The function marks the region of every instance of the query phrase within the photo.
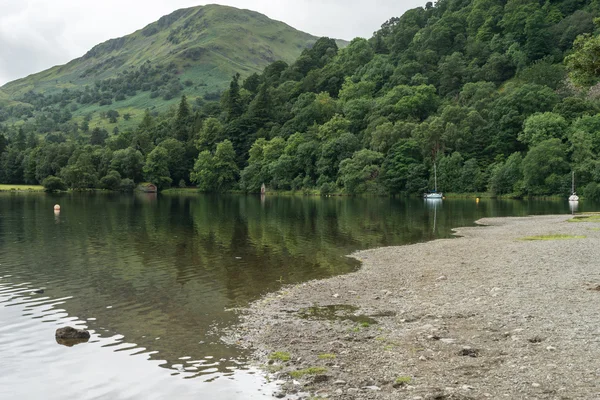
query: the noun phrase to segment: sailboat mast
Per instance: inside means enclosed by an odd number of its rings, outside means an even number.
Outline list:
[[[574,181],[575,177],[574,175],[574,171],[572,171],[572,191],[570,192],[575,193],[575,189],[573,188],[575,188]]]
[[[434,189],[437,194],[437,171],[436,164],[434,164]]]

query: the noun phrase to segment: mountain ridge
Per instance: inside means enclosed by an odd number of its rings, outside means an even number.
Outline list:
[[[233,74],[240,73],[242,77],[261,72],[268,64],[278,60],[293,62],[305,48],[309,48],[318,38],[254,11],[219,5],[211,4],[177,10],[127,35],[105,41],[94,46],[83,55],[70,61],[7,83],[1,87],[2,97],[27,103],[23,98],[30,92],[46,95],[56,94],[66,90],[79,90],[105,80],[115,79],[127,73],[137,72],[151,65],[159,68],[152,77],[145,77],[146,81],[139,84],[135,91],[128,89],[121,95],[116,94],[112,100],[118,109],[118,102],[148,92],[153,92],[155,96],[169,100],[182,93],[196,97],[225,90]],[[153,106],[163,107],[147,98],[138,102],[140,107]],[[164,96],[169,89],[171,94]],[[170,82],[165,76],[169,74]],[[173,88],[180,85],[179,90]],[[171,89],[164,88],[170,85]]]

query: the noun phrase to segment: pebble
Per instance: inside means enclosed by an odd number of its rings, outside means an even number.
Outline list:
[[[456,339],[447,338],[444,338],[440,339],[440,341],[446,344],[451,344],[456,342]]]
[[[546,350],[549,351],[555,351],[556,349],[557,348],[553,346],[550,346],[546,347]]]
[[[538,383],[532,383],[532,387],[538,388],[542,386]]]
[[[348,394],[357,394],[361,391],[357,388],[349,388],[347,391]]]
[[[338,380],[334,382],[334,385],[345,385],[347,382],[343,380]]]
[[[380,391],[382,389],[377,386],[373,385],[371,386],[365,386],[361,389],[376,391]]]
[[[340,296],[340,295],[336,293],[337,294],[333,294],[334,299],[335,298],[339,298]]]
[[[321,374],[322,375],[315,375],[312,380],[313,383],[321,383],[325,382],[329,380],[329,376]]]
[[[337,389],[335,392],[335,394],[339,396],[339,395],[343,395],[343,390],[341,389]]]

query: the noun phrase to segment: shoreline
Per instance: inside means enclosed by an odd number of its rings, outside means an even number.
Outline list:
[[[479,399],[490,398],[583,399],[600,398],[600,271],[595,260],[600,259],[600,222],[569,223],[570,215],[529,217],[487,218],[477,221],[481,226],[454,229],[458,238],[434,240],[430,242],[360,251],[351,255],[362,262],[362,268],[354,273],[284,288],[249,305],[231,340],[254,350],[253,361],[280,384],[279,398],[398,399]],[[527,237],[558,234],[576,236],[572,239],[544,237],[551,240],[522,240]]]
[[[350,198],[395,198],[418,199],[423,199],[423,195],[368,194],[370,193],[352,194],[339,192],[335,192],[327,194],[321,194],[319,190],[315,189],[308,189],[310,190],[268,191],[263,196],[272,197],[321,197]],[[559,200],[565,200],[565,195],[531,195],[527,196],[519,195],[497,195],[487,192],[459,193],[452,192],[444,194],[444,198],[451,199],[471,199],[494,200],[515,200],[519,201],[538,200],[554,201]],[[220,193],[203,192],[192,186],[187,188],[171,188],[160,191],[161,194],[168,195],[188,194],[189,195],[216,194],[243,195],[258,196],[263,194],[256,192],[246,192],[239,190],[231,190]],[[581,201],[586,197],[580,196]]]

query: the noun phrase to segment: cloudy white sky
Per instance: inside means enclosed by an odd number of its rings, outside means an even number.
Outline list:
[[[0,0],[0,86],[9,81],[64,63],[81,56],[93,46],[106,40],[126,35],[177,9],[205,4],[214,3],[255,10],[277,20],[283,21],[300,30],[319,36],[327,36],[349,40],[357,36],[368,37],[385,21],[394,16],[399,16],[408,9],[424,5],[427,0],[232,0],[203,2],[198,0]]]

